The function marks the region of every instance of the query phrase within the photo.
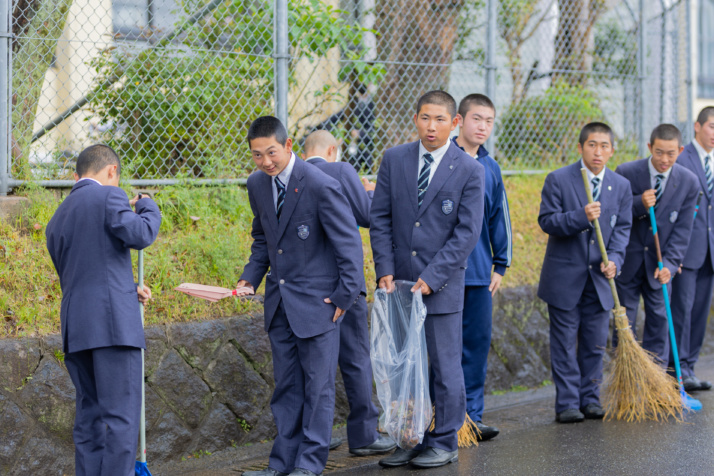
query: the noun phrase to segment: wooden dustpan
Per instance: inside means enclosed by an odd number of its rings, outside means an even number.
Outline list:
[[[212,302],[216,302],[224,298],[232,296],[245,296],[254,294],[254,290],[247,287],[243,287],[235,289],[230,289],[221,287],[204,285],[191,283],[182,283],[174,289],[188,295],[204,299]]]

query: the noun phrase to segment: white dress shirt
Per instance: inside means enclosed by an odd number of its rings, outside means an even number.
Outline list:
[[[664,178],[661,183],[661,187],[662,193],[664,193],[665,187],[672,170],[671,166],[666,172],[662,173],[655,169],[652,163],[652,157],[647,161],[650,177],[651,189],[655,189],[656,181],[656,175],[664,175]]]
[[[78,183],[85,180],[90,180],[95,182],[100,185],[103,185],[99,181],[93,178],[87,177],[83,177],[85,178],[81,178],[75,183]]]
[[[437,168],[449,147],[452,140],[447,140],[446,144],[432,152],[429,152],[423,145],[420,140],[419,145],[419,158],[418,175],[422,169],[426,162],[424,158],[424,154],[430,153],[434,159],[430,169],[429,182],[430,184],[435,173]]]
[[[287,195],[287,189],[290,178],[295,162],[296,158],[294,153],[291,153],[291,157],[289,163],[281,173],[277,176],[284,185],[286,189],[286,197]],[[271,178],[274,207],[277,214],[277,205],[278,193],[277,186],[275,182],[275,177]]]
[[[692,143],[697,151],[700,159],[703,170],[706,170],[705,164],[705,160],[708,155],[710,158],[710,166],[714,168],[714,159],[712,159],[712,153],[707,153],[695,138]]]
[[[602,189],[604,177],[606,171],[606,167],[604,166],[600,173],[596,175],[591,172],[586,166],[584,162],[581,157],[581,168],[585,168],[587,173],[588,179],[590,185],[591,193],[592,191],[592,181],[593,177],[598,177],[600,180],[601,194],[600,194],[602,197]]]

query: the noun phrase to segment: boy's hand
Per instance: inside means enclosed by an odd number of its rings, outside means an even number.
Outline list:
[[[364,187],[366,191],[374,191],[376,187],[376,184],[371,182],[366,178],[362,178],[362,182]]]
[[[245,280],[239,280],[236,286],[236,289],[245,288],[243,287],[248,288],[254,292],[254,288],[250,283]],[[241,296],[248,295],[248,293],[240,293],[236,296]]]
[[[654,189],[651,189],[644,192],[643,193],[641,197],[642,197],[642,202],[644,206],[648,209],[652,207],[656,204],[656,200],[655,191]]]
[[[346,312],[335,305],[336,309],[333,318],[333,322],[335,322]],[[324,302],[329,304],[333,302],[329,299],[331,298],[326,298],[325,297]]]
[[[668,268],[664,267],[662,270],[656,269],[654,274],[654,278],[658,280],[661,284],[668,284],[671,278],[671,273]]]
[[[584,209],[586,213],[588,221],[592,222],[600,217],[601,212],[600,207],[600,202],[594,202],[585,206]]]
[[[140,303],[145,304],[152,298],[151,290],[145,285],[144,284],[143,289],[137,285],[137,289],[138,299]]]
[[[380,278],[378,283],[378,287],[381,289],[385,289],[387,293],[390,293],[394,291],[395,287],[393,283],[393,275],[387,275]]]
[[[134,207],[137,201],[140,199],[150,197],[146,194],[137,194],[135,197],[130,200],[130,202],[129,202],[131,207]]]
[[[610,261],[607,267],[602,262],[601,265],[601,270],[607,279],[611,279],[615,278],[617,272],[617,268],[614,262]]]
[[[422,295],[428,295],[432,293],[432,291],[430,287],[420,278],[419,278],[416,283],[411,289],[412,293],[416,292],[419,288],[421,291]]]
[[[490,293],[491,291],[492,297],[495,296],[495,295],[497,291],[500,287],[503,276],[495,272],[492,275],[491,282],[489,288]]]

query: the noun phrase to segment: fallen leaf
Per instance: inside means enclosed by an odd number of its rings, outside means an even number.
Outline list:
[[[190,219],[194,221],[195,222],[201,219],[200,217],[194,216],[190,216]]]
[[[35,223],[33,226],[34,229],[36,230],[40,230],[42,227],[42,225],[38,223]]]

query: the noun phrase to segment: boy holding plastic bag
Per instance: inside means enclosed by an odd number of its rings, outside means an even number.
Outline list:
[[[449,141],[449,136],[458,123],[454,98],[442,91],[430,91],[419,99],[414,120],[420,140],[386,150],[379,172],[371,213],[370,235],[379,287],[391,293],[394,289],[394,280],[416,281],[411,292],[421,291],[427,311],[424,327],[427,348],[433,376],[435,415],[435,427],[425,435],[422,443],[411,449],[399,447],[393,455],[379,461],[382,466],[401,466],[410,462],[417,467],[437,467],[458,460],[457,432],[464,423],[465,397],[463,374],[461,367],[463,293],[466,259],[477,243],[483,218],[484,202],[484,167]]]

